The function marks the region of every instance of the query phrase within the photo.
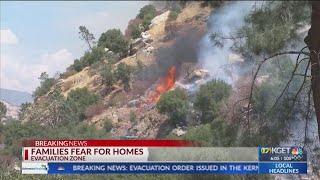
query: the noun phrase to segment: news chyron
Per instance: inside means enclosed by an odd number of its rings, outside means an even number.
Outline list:
[[[307,154],[305,150],[303,148],[299,147],[260,147],[258,148],[259,160],[259,173],[262,174],[306,174],[307,172]]]
[[[23,160],[22,165],[22,174],[307,174],[307,153],[303,148],[299,147],[203,147],[194,141],[178,140],[29,140],[24,142],[22,153]]]

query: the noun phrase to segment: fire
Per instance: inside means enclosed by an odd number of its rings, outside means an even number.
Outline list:
[[[158,101],[160,98],[162,94],[162,93],[166,92],[171,89],[174,85],[175,81],[175,66],[172,66],[169,71],[169,74],[161,81],[156,90],[149,100],[148,99],[148,104],[152,104]]]
[[[148,104],[153,104],[157,102],[160,98],[163,93],[168,91],[174,86],[175,80],[175,66],[172,66],[169,71],[168,75],[164,78],[162,79],[160,83],[157,87],[155,91],[148,100]],[[137,110],[137,113],[141,113],[140,112],[143,106],[142,102]]]

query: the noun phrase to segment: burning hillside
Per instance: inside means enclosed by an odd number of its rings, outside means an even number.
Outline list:
[[[161,79],[159,85],[158,83],[157,87],[153,93],[152,91],[152,95],[148,98],[147,103],[149,105],[154,105],[160,98],[163,93],[168,91],[173,88],[173,87],[175,83],[175,76],[176,70],[175,66],[172,66],[169,71],[169,73],[165,77]],[[142,108],[143,108],[143,105],[142,102],[137,110],[137,113],[140,113]]]
[[[175,66],[172,66],[169,71],[169,73],[166,77],[162,79],[156,90],[149,100],[148,101],[149,104],[153,104],[157,102],[163,93],[168,91],[174,86],[175,80],[175,70],[176,70]]]

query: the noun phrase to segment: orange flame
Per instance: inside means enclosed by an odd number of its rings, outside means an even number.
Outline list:
[[[153,104],[157,102],[160,98],[163,93],[168,91],[174,86],[175,80],[175,66],[172,66],[169,71],[169,73],[165,78],[161,80],[160,84],[158,85],[156,90],[151,96],[148,100],[148,104]],[[143,106],[142,102],[137,110],[137,113],[140,113]]]
[[[174,86],[175,80],[175,66],[172,66],[169,71],[169,74],[161,81],[156,90],[149,100],[148,101],[149,104],[152,104],[158,101],[163,93],[169,90]]]

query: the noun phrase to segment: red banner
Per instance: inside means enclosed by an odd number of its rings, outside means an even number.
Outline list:
[[[92,147],[96,146],[105,147],[103,146],[110,147],[115,147],[119,146],[126,147],[191,147],[200,146],[199,142],[188,140],[27,140],[23,142],[23,146],[26,147]]]

